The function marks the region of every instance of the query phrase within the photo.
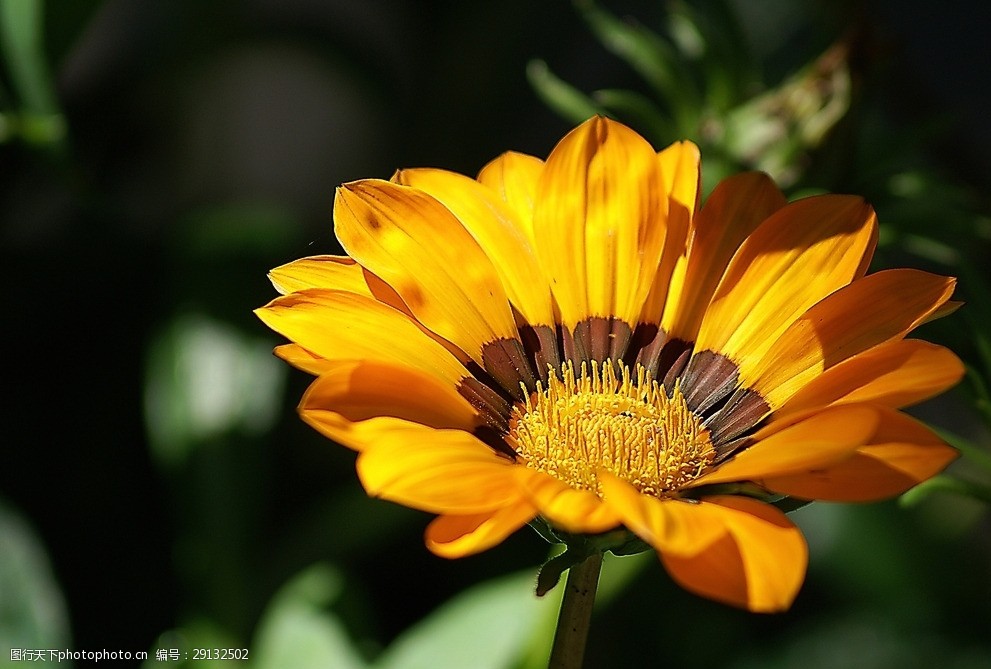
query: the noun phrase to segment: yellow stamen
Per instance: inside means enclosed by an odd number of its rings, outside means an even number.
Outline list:
[[[584,362],[577,378],[570,362],[562,368],[560,378],[552,374],[546,388],[539,382],[535,393],[513,409],[508,439],[525,465],[549,474],[573,487],[598,493],[597,469],[603,468],[626,480],[644,494],[661,495],[677,490],[699,476],[712,461],[714,454],[708,433],[697,416],[688,408],[679,388],[675,386],[670,397],[643,367],[637,366],[635,380],[626,365],[592,361],[590,375]]]

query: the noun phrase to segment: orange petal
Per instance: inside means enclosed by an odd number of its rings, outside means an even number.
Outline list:
[[[490,512],[517,502],[522,498],[514,474],[519,467],[505,457],[499,455],[472,435],[461,430],[438,430],[412,424],[380,431],[376,441],[360,453],[357,462],[358,476],[369,495],[386,499],[413,508],[439,514],[468,515]]]
[[[764,439],[762,433],[757,434],[758,441],[693,482],[692,486],[744,481],[753,481],[769,477],[808,471],[836,463],[848,457],[860,446],[865,444],[877,425],[879,418],[875,409],[863,405],[832,407],[775,431]]]
[[[481,365],[483,345],[501,339],[516,339],[517,333],[506,294],[491,261],[457,218],[437,200],[416,189],[378,180],[367,180],[346,184],[338,189],[334,207],[335,228],[338,238],[351,256],[394,288],[417,319],[433,332],[455,344]]]
[[[801,498],[848,502],[876,501],[898,495],[942,471],[959,453],[948,446],[926,426],[895,410],[879,407],[880,421],[873,436],[849,458],[839,463],[802,474],[764,479],[762,484],[776,492]]]
[[[808,554],[806,543],[799,530],[776,508],[748,498],[733,496],[706,497],[695,510],[705,516],[707,522],[721,526],[724,532],[718,540],[708,544],[695,555],[687,556],[658,547],[661,559],[672,578],[686,589],[700,595],[754,612],[779,612],[789,608],[801,587],[805,576]]]
[[[801,534],[778,509],[751,499],[729,496],[708,497],[699,502],[676,499],[660,499],[640,494],[630,484],[606,472],[601,472],[600,478],[606,503],[617,510],[625,526],[655,549],[673,578],[686,589],[722,602],[760,612],[779,611],[789,607],[801,585],[807,561],[807,548]]]
[[[745,370],[760,360],[776,339],[813,304],[863,274],[876,242],[877,230],[875,213],[861,198],[825,195],[803,199],[786,205],[761,224],[738,249],[722,278],[702,321],[695,350],[710,350],[725,355],[741,366],[741,379],[750,380]]]
[[[543,170],[544,164],[542,160],[532,156],[515,152],[507,152],[485,165],[479,173],[477,179],[496,193],[498,197],[517,213],[515,220],[521,224],[522,230],[533,247],[533,213],[536,196],[537,183]]]
[[[374,299],[347,292],[311,289],[279,297],[255,312],[266,325],[324,360],[363,359],[386,362],[418,369],[434,375],[454,386],[469,374],[462,364],[443,346],[428,336],[406,315]]]
[[[539,510],[540,514],[554,525],[568,532],[594,534],[616,527],[620,521],[615,512],[607,506],[592,492],[576,489],[549,475],[521,466],[516,472],[519,483],[530,502]]]
[[[565,325],[571,327],[589,317],[616,317],[630,324],[635,324],[656,272],[664,240],[667,198],[659,172],[657,155],[644,139],[624,125],[596,116],[574,130],[557,145],[548,158],[538,184],[534,216],[534,236],[537,254],[549,277]]]
[[[962,363],[956,355],[947,349],[924,341],[908,339],[886,342],[838,363],[810,381],[784,403],[777,413],[781,415],[836,404],[868,402],[896,408],[912,405],[940,393],[959,382],[965,371]]]
[[[830,295],[811,308],[790,326],[759,361],[741,366],[741,379],[754,379],[748,386],[760,393],[773,409],[777,409],[800,388],[834,365],[873,346],[892,339],[899,339],[926,319],[950,298],[955,286],[955,279],[909,269],[897,269],[879,272],[860,279]]]
[[[689,242],[687,265],[680,290],[671,292],[664,314],[662,325],[672,338],[694,341],[707,306],[726,267],[741,244],[764,220],[786,204],[786,199],[767,174],[753,172],[736,175],[724,180],[717,185],[698,214],[693,218]]]
[[[527,502],[520,502],[492,512],[472,515],[442,515],[434,519],[427,528],[425,534],[425,541],[427,548],[437,555],[446,558],[458,558],[482,552],[500,543],[534,518],[538,511]]]
[[[407,310],[398,294],[382,280],[358,264],[351,257],[323,255],[303,258],[273,269],[269,273],[269,277],[275,288],[282,294],[317,288],[347,291],[376,299],[402,311]]]
[[[374,442],[375,434],[360,430],[356,424],[381,416],[394,417],[435,428],[454,428],[470,431],[481,422],[477,412],[455,388],[432,374],[400,365],[364,360],[330,361],[324,373],[311,384],[302,398],[299,408],[302,419],[329,438],[360,451]]]
[[[539,265],[530,241],[517,217],[516,211],[501,200],[493,190],[470,178],[456,173],[437,169],[409,169],[399,171],[393,179],[398,183],[414,187],[434,197],[452,212],[473,237],[491,261],[511,302],[531,325],[554,325],[550,286]]]

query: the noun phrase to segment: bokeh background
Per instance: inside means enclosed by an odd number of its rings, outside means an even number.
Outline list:
[[[354,668],[535,667],[545,662],[556,602],[531,597],[535,573],[551,547],[527,530],[484,555],[453,562],[431,556],[421,544],[428,516],[364,496],[353,472],[353,454],[324,440],[300,422],[293,409],[308,380],[270,355],[277,340],[250,312],[274,296],[265,271],[303,255],[338,252],[330,214],[335,185],[361,177],[388,177],[397,167],[436,166],[471,174],[509,148],[543,157],[579,117],[596,110],[614,114],[661,146],[686,136],[702,144],[707,189],[721,173],[752,168],[769,170],[792,196],[825,190],[864,194],[878,210],[883,235],[874,268],[907,265],[960,276],[964,309],[920,334],[954,348],[973,369],[958,389],[916,411],[968,450],[945,478],[910,498],[872,506],[814,505],[795,513],[812,547],[808,581],[790,613],[756,617],[696,598],[673,585],[651,555],[607,561],[586,666],[956,668],[991,667],[991,527],[988,516],[991,224],[990,7],[965,0],[846,2],[587,2],[342,0],[0,0],[0,269],[3,273],[4,428],[0,442],[0,666],[9,663],[7,648],[149,651],[154,665],[221,666]],[[248,663],[192,661],[196,647],[251,649]],[[156,650],[178,650],[181,657],[154,661]]]

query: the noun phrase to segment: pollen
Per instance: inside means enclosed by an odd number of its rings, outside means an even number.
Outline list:
[[[539,382],[535,391],[513,408],[508,439],[524,465],[553,476],[574,488],[600,493],[597,472],[604,469],[627,481],[643,494],[661,496],[671,494],[701,475],[713,461],[714,451],[709,436],[699,417],[689,409],[677,384],[669,393],[639,364],[633,373],[622,363],[592,361],[590,365],[583,363],[577,376],[571,363],[566,364],[559,375],[550,374],[546,386]]]

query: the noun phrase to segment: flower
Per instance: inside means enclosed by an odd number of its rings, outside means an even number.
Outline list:
[[[696,145],[680,141],[657,154],[644,138],[617,122],[596,116],[567,134],[545,161],[510,151],[485,166],[476,179],[437,169],[402,169],[389,181],[369,179],[340,186],[334,204],[335,231],[348,257],[311,256],[272,270],[270,277],[282,295],[257,312],[265,324],[292,341],[275,349],[284,360],[316,376],[300,403],[301,418],[325,435],[357,451],[357,471],[367,493],[438,515],[424,533],[427,546],[439,556],[458,557],[486,550],[538,517],[563,536],[594,535],[624,528],[655,549],[671,577],[689,591],[756,612],[788,609],[804,579],[808,551],[801,533],[772,502],[786,495],[806,500],[869,501],[896,495],[941,471],[957,454],[926,427],[897,410],[950,388],[963,376],[962,364],[949,350],[905,336],[919,324],[953,310],[954,279],[905,268],[866,274],[877,238],[876,215],[864,199],[828,194],[788,202],[768,176],[749,172],[722,181],[699,209],[700,157]]]

